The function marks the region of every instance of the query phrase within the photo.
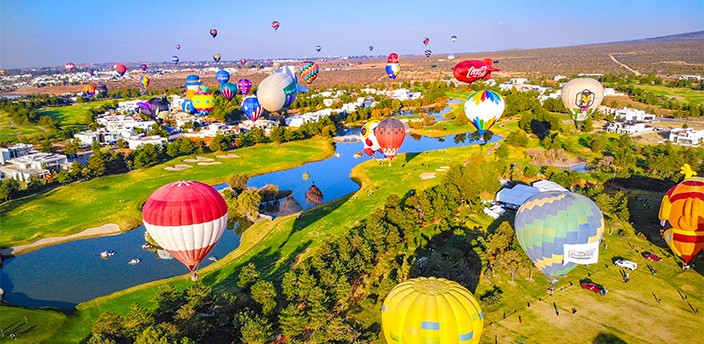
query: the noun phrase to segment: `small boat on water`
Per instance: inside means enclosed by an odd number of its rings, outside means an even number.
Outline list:
[[[139,264],[141,261],[141,259],[139,258],[135,258],[137,259],[133,259],[128,262],[128,264],[133,265]]]
[[[218,258],[214,256],[210,256],[208,259],[213,262],[219,261],[218,260]]]
[[[339,158],[339,157],[343,156],[339,153],[337,151],[334,155],[334,156]]]
[[[148,243],[146,243],[142,245],[142,249],[148,249],[146,250],[154,248],[155,246],[150,243],[146,242]]]
[[[108,250],[100,253],[101,258],[106,259],[114,255],[115,253],[116,252],[112,250]]]
[[[352,156],[356,159],[360,158],[364,155],[360,152],[357,152]]]

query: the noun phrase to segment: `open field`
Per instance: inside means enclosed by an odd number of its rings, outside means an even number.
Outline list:
[[[56,107],[52,107],[43,109],[39,112],[42,116],[49,115],[55,120],[60,121],[62,127],[65,128],[76,127],[80,129],[85,129],[92,120],[92,116],[88,109],[99,107],[106,103],[110,102],[112,101],[95,101],[97,102],[77,103],[70,106]]]
[[[35,125],[15,125],[10,116],[7,112],[0,110],[0,141],[14,141],[18,140],[18,137],[43,133],[46,131],[43,128]]]
[[[635,85],[635,87],[643,89],[647,91],[656,95],[663,96],[670,98],[675,98],[677,101],[689,103],[691,105],[697,105],[704,104],[704,91],[700,91],[694,90],[687,88],[674,88],[662,86],[648,85]]]

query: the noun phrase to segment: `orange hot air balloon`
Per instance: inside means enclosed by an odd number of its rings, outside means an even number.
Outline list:
[[[374,129],[374,133],[381,148],[381,152],[390,160],[394,158],[403,142],[405,138],[406,134],[405,128],[402,122],[394,118],[387,118],[380,122]]]
[[[704,178],[698,177],[693,177],[683,181],[672,188],[664,195],[659,212],[659,217],[663,226],[667,221],[674,228],[686,231],[695,232],[699,232],[704,231]]]
[[[682,258],[685,262],[685,264],[689,264],[693,257],[697,255],[704,247],[704,231],[698,231],[694,232],[682,230],[674,228],[670,228],[663,233],[663,237],[668,245],[674,253]]]

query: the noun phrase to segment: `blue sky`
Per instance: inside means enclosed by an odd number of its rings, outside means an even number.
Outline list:
[[[421,55],[426,48],[421,42],[424,36],[432,39],[427,48],[439,53],[482,52],[576,45],[644,38],[704,30],[704,0],[673,1],[629,0],[607,1],[500,1],[445,1],[441,0],[367,1],[310,0],[306,1],[251,0],[247,1],[218,0],[204,1],[134,1],[0,0],[0,68],[36,67],[58,65],[71,61],[77,64],[118,62],[133,63],[170,60],[172,55],[178,55],[182,61],[211,60],[214,53],[221,52],[224,60],[265,58],[369,54],[367,46],[374,45],[374,54],[385,55],[391,52]],[[271,27],[272,20],[279,20],[282,26],[276,33]],[[214,39],[209,34],[210,28],[217,28],[220,34]],[[451,34],[459,37],[455,44],[450,42]],[[321,53],[315,53],[314,46],[322,45]],[[182,48],[176,51],[175,44],[181,44]]]

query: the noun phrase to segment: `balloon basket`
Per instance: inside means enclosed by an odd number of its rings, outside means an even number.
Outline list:
[[[193,272],[191,276],[191,280],[194,282],[198,281],[199,277],[198,273],[197,272]]]

